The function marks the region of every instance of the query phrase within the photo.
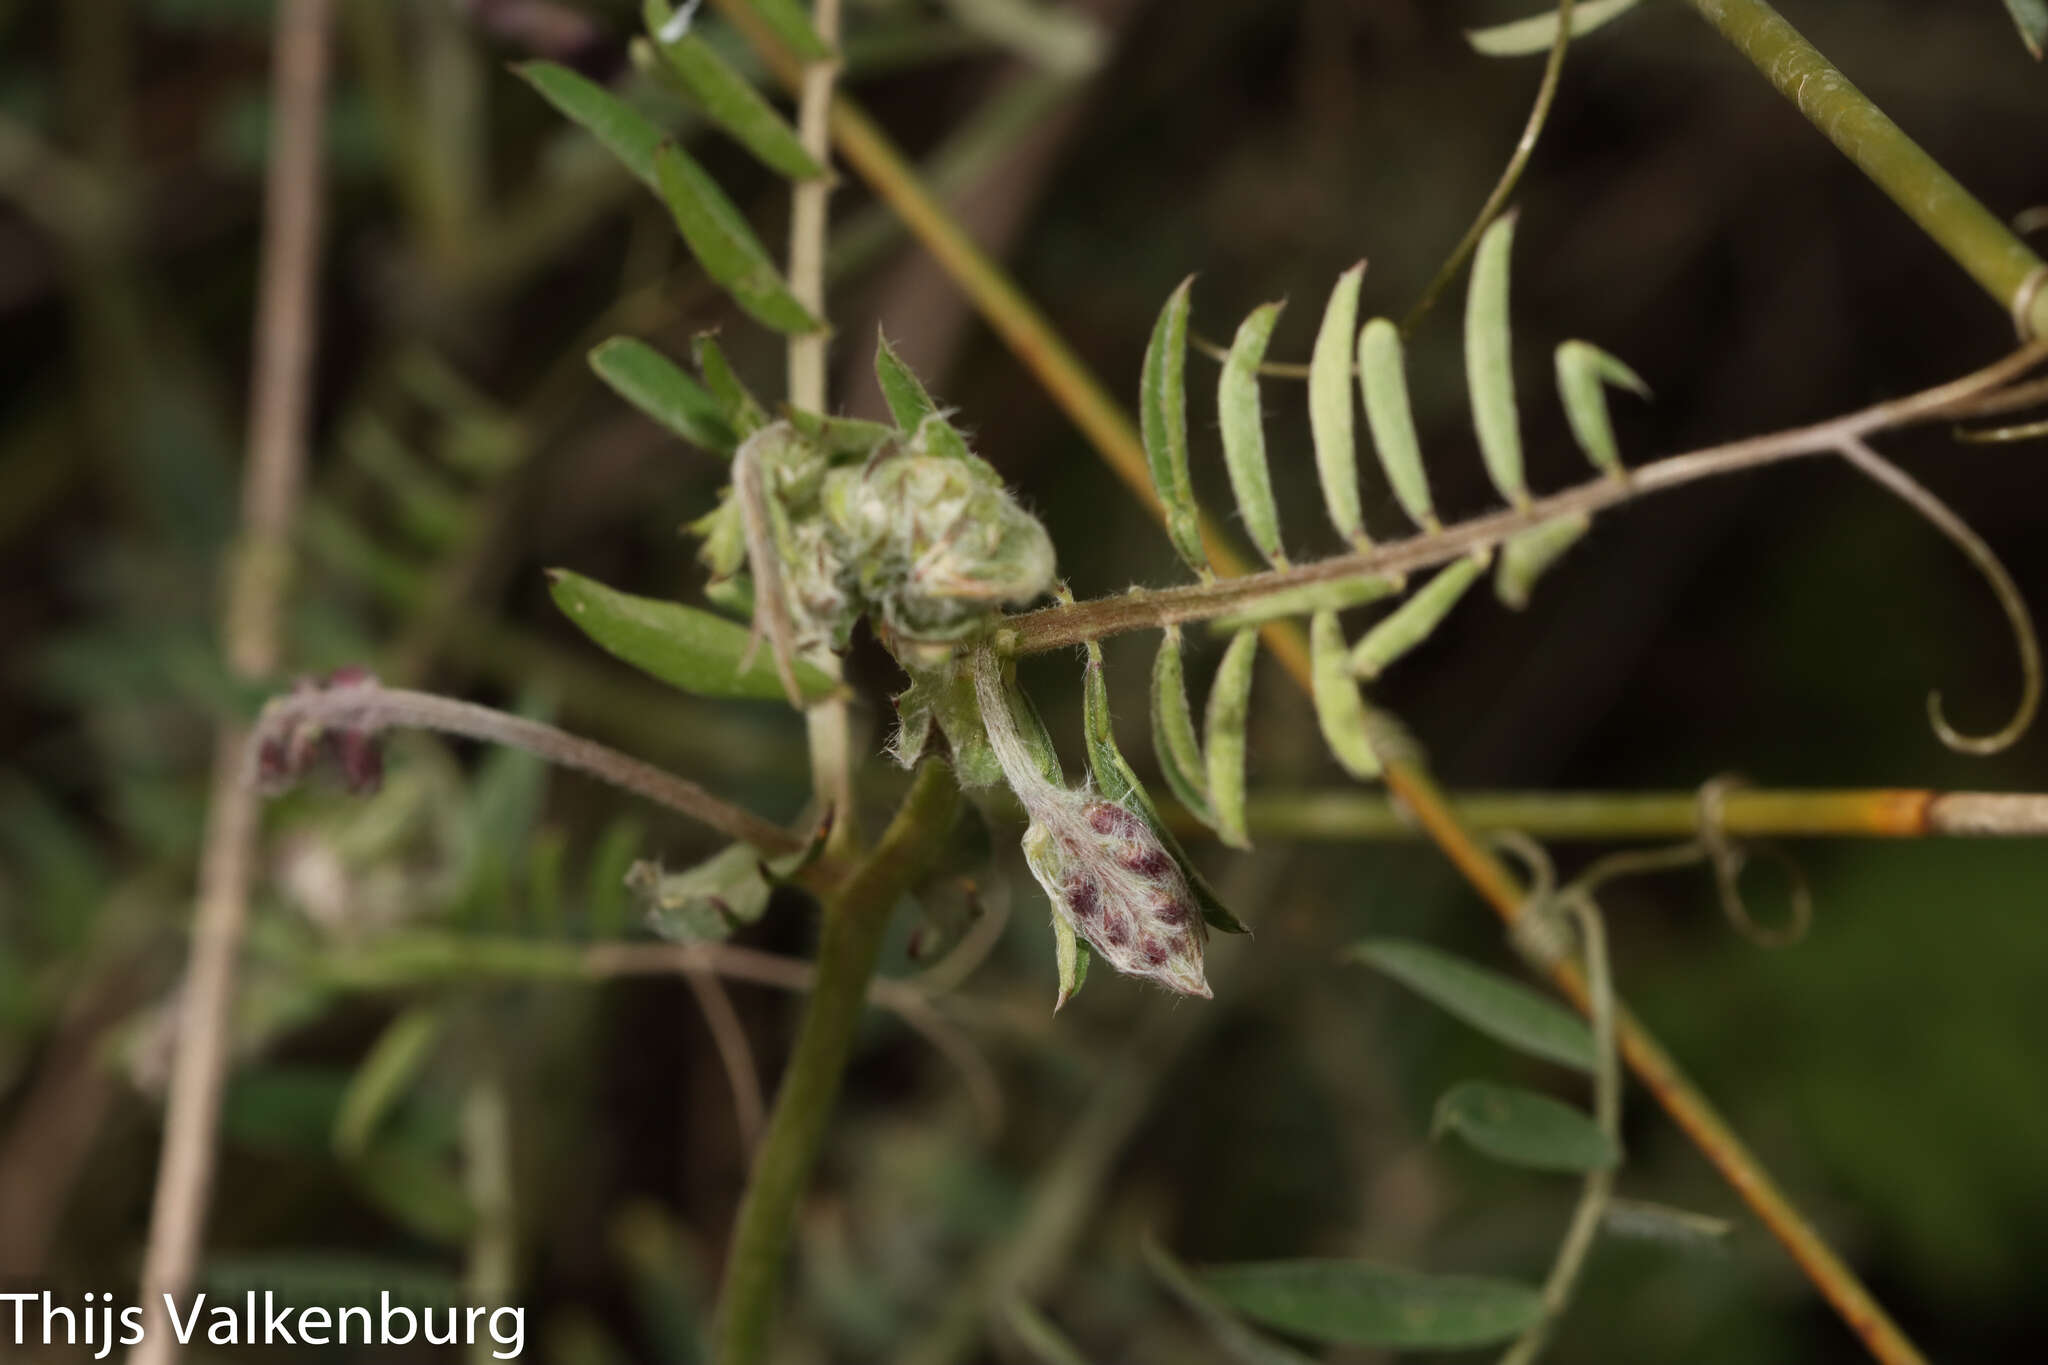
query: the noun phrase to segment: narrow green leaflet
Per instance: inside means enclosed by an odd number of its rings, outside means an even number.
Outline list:
[[[1585,1111],[1531,1090],[1470,1080],[1446,1092],[1438,1102],[1432,1126],[1433,1135],[1453,1132],[1477,1151],[1503,1163],[1541,1170],[1581,1173],[1614,1168],[1622,1159],[1618,1146]]]
[[[685,692],[712,697],[779,699],[785,694],[767,649],[751,650],[753,656],[744,669],[740,661],[750,653],[748,627],[678,603],[628,595],[567,570],[550,570],[551,592],[560,610],[596,643],[625,662]],[[829,696],[838,685],[814,666],[799,660],[795,666],[798,683],[808,698]]]
[[[1528,502],[1514,388],[1509,307],[1510,265],[1515,219],[1511,212],[1489,225],[1475,253],[1469,286],[1465,327],[1466,369],[1476,433],[1488,473],[1501,497],[1516,507]]]
[[[1394,611],[1371,628],[1352,651],[1349,660],[1350,673],[1361,679],[1371,680],[1428,638],[1483,572],[1487,564],[1481,557],[1469,556],[1446,566]]]
[[[1342,610],[1376,601],[1400,593],[1405,587],[1404,577],[1379,574],[1309,584],[1268,594],[1240,611],[1210,621],[1210,629],[1217,634],[1232,634],[1249,626],[1259,625],[1273,620],[1304,616],[1323,609]]]
[[[1174,547],[1190,568],[1206,579],[1212,573],[1201,535],[1189,468],[1185,386],[1187,336],[1192,275],[1173,292],[1157,320],[1142,365],[1140,405],[1142,437],[1154,488],[1165,510],[1167,530]]]
[[[1543,1297],[1535,1288],[1511,1281],[1477,1277],[1427,1275],[1361,1262],[1306,1259],[1212,1267],[1199,1273],[1202,1283],[1223,1302],[1266,1326],[1321,1342],[1415,1350],[1449,1350],[1475,1348],[1511,1340],[1543,1317]]]
[[[381,1121],[393,1109],[416,1078],[442,1033],[443,1016],[437,1007],[413,1006],[387,1025],[351,1077],[335,1115],[332,1141],[335,1153],[345,1160],[354,1160],[367,1151]]]
[[[1141,1251],[1153,1275],[1204,1325],[1226,1355],[1241,1365],[1314,1365],[1313,1359],[1255,1330],[1242,1321],[1188,1269],[1147,1234],[1141,1244]]]
[[[1502,57],[1533,55],[1546,52],[1554,45],[1558,30],[1557,14],[1554,6],[1549,10],[1523,19],[1481,29],[1467,31],[1465,36],[1474,49],[1484,55]],[[1636,6],[1641,0],[1578,0],[1572,11],[1570,29],[1572,38],[1580,38]],[[2035,0],[2008,0],[2008,4],[2031,3]]]
[[[899,357],[885,335],[878,331],[875,364],[876,377],[886,405],[898,427],[905,432],[915,432],[927,417],[938,415],[940,410],[921,380]]]
[[[1725,1251],[1724,1241],[1733,1230],[1733,1223],[1725,1218],[1647,1201],[1614,1197],[1609,1201],[1602,1224],[1603,1230],[1614,1236],[1662,1243],[1683,1249],[1717,1254]]]
[[[714,337],[706,332],[695,337],[692,343],[693,356],[704,384],[713,397],[727,425],[742,439],[753,434],[768,423],[766,410],[740,380]]]
[[[1536,581],[1590,529],[1591,521],[1586,513],[1574,513],[1545,521],[1508,539],[1501,548],[1495,581],[1496,595],[1503,604],[1514,610],[1524,609],[1530,601]]]
[[[1083,944],[1069,921],[1061,914],[1052,914],[1051,919],[1055,942],[1058,989],[1055,1006],[1055,1014],[1072,998],[1085,983],[1091,959],[1089,949]]]
[[[730,459],[740,440],[726,420],[719,400],[706,388],[654,348],[632,337],[614,337],[600,344],[588,354],[591,369],[623,399],[678,437],[708,452]]]
[[[1208,924],[1226,933],[1250,933],[1223,903],[1189,858],[1181,844],[1159,817],[1157,809],[1116,745],[1112,728],[1100,644],[1090,640],[1084,677],[1084,734],[1088,763],[1096,787],[1106,798],[1135,810],[1147,823],[1179,867],[1199,905]]]
[[[1205,713],[1207,785],[1215,818],[1213,824],[1222,843],[1239,848],[1250,848],[1246,816],[1246,759],[1249,703],[1259,645],[1258,630],[1249,628],[1240,630],[1231,640],[1211,687]]]
[[[1362,262],[1341,274],[1332,292],[1312,351],[1308,392],[1312,435],[1320,482],[1333,526],[1353,547],[1363,549],[1371,544],[1363,522],[1360,498],[1352,391],[1353,343],[1364,267]]]
[[[1163,634],[1153,667],[1151,719],[1154,750],[1163,774],[1176,799],[1206,824],[1216,824],[1209,802],[1202,754],[1186,689],[1181,634],[1178,627],[1169,625]]]
[[[1593,344],[1573,339],[1560,345],[1555,354],[1555,369],[1561,399],[1577,443],[1596,469],[1618,479],[1625,476],[1619,446],[1614,433],[1603,384],[1626,388],[1646,399],[1651,396],[1649,387],[1628,365]]]
[[[1283,305],[1276,302],[1258,306],[1240,325],[1217,382],[1219,424],[1231,486],[1245,527],[1262,556],[1274,567],[1285,567],[1288,562],[1280,542],[1278,516],[1270,479],[1260,399],[1258,371],[1263,362],[1270,337]]]
[[[1014,1337],[1031,1359],[1042,1365],[1089,1365],[1079,1350],[1053,1322],[1021,1296],[1013,1296],[1004,1303],[1004,1317]]]
[[[795,131],[752,84],[696,33],[684,33],[670,40],[664,32],[675,14],[666,0],[644,0],[643,18],[661,52],[709,118],[765,165],[792,180],[814,179],[824,172],[803,148]]]
[[[1459,1019],[1504,1044],[1537,1057],[1588,1072],[1593,1069],[1595,1053],[1590,1027],[1577,1015],[1512,978],[1419,943],[1376,938],[1355,944],[1346,955],[1390,976]]]
[[[1314,705],[1325,742],[1346,772],[1365,781],[1380,777],[1383,767],[1372,743],[1366,708],[1350,669],[1346,645],[1337,613],[1327,609],[1316,612],[1311,620],[1312,688]]]
[[[819,331],[822,324],[794,297],[781,274],[736,207],[701,166],[673,142],[665,142],[655,151],[654,164],[658,187],[690,249],[712,278],[727,289],[744,310],[769,328],[786,334]]]
[[[652,189],[659,190],[655,168],[656,152],[665,134],[643,115],[598,84],[565,67],[547,61],[532,61],[515,65],[512,69],[561,113],[587,131],[634,175]]]
[[[1358,341],[1358,364],[1363,402],[1378,458],[1399,503],[1415,525],[1426,532],[1439,529],[1423,464],[1406,381],[1403,345],[1398,327],[1386,318],[1374,318],[1361,330]]]
[[[2005,0],[2006,6],[2029,52],[2037,61],[2043,58],[2044,48],[2048,48],[2048,4],[2041,0]]]
[[[812,27],[805,6],[797,0],[747,0],[748,5],[792,52],[806,60],[818,60],[832,55],[832,51]]]

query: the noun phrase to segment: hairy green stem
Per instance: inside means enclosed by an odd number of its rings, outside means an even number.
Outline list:
[[[1765,0],[1689,0],[1693,7],[1756,66],[1760,72],[1912,219],[1930,238],[2012,314],[2023,337],[2048,334],[2048,293],[2040,289],[2044,262],[1862,93]]]
[[[943,764],[927,763],[920,769],[900,810],[872,852],[859,864],[826,906],[814,988],[737,1216],[719,1303],[715,1359],[722,1365],[753,1365],[766,1357],[776,1313],[780,1286],[799,1202],[808,1184],[841,1083],[888,917],[894,906],[931,864],[952,824],[958,793],[951,773]]]

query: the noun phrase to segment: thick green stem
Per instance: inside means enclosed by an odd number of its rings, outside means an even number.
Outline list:
[[[1765,0],[1690,0],[1694,8],[1720,31],[1784,95],[1982,287],[2011,312],[2024,336],[2048,335],[2048,297],[2040,288],[2041,259],[1861,92]]]
[[[862,861],[826,906],[814,988],[740,1207],[729,1253],[718,1315],[716,1360],[722,1365],[753,1365],[765,1358],[775,1320],[783,1269],[800,1199],[808,1185],[840,1086],[890,910],[930,865],[951,825],[958,798],[952,775],[941,763],[925,764],[904,803],[873,852]]]

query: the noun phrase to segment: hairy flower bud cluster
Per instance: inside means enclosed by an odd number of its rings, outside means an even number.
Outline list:
[[[734,489],[718,509],[692,526],[704,538],[703,558],[719,583],[751,567],[757,581],[779,581],[797,648],[843,647],[856,620],[865,612],[903,643],[946,645],[972,635],[1003,605],[1026,603],[1048,591],[1056,565],[1052,544],[1042,525],[1018,505],[993,469],[978,458],[931,452],[923,431],[897,435],[851,464],[785,422],[776,422],[749,437],[736,455]],[[771,565],[751,564],[744,489],[758,487]]]
[[[1023,847],[1027,862],[1059,917],[1120,973],[1151,980],[1180,994],[1209,998],[1204,970],[1205,924],[1184,873],[1148,821],[1137,812],[1088,788],[1070,789],[1052,778],[1021,736],[992,657],[985,650],[975,657],[975,684],[990,742],[1007,781],[1030,816]]]

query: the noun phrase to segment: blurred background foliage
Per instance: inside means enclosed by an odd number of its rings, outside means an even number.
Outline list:
[[[266,120],[267,0],[0,2],[0,1227],[0,1278],[74,1294],[133,1281],[155,1165],[168,991],[181,965],[214,719],[254,707],[213,646],[218,566],[233,523]],[[1202,859],[1258,933],[1214,947],[1215,1004],[1176,1003],[1105,974],[1055,1021],[1044,914],[1000,811],[963,865],[1011,916],[997,950],[945,1010],[1001,1078],[1002,1121],[991,1129],[955,1068],[890,1014],[871,1014],[800,1243],[791,1359],[996,1359],[974,1323],[977,1277],[1027,1265],[1036,1300],[1099,1360],[1219,1359],[1138,1258],[1146,1230],[1189,1260],[1355,1253],[1423,1268],[1540,1276],[1572,1198],[1571,1182],[1506,1173],[1427,1137],[1431,1098],[1466,1076],[1555,1083],[1335,954],[1363,932],[1408,934],[1504,963],[1493,920],[1424,846],[1288,847]],[[641,593],[693,595],[701,575],[677,525],[710,507],[724,474],[598,389],[582,352],[614,330],[664,345],[736,320],[685,259],[658,205],[504,69],[531,54],[624,80],[637,6],[593,0],[347,0],[338,37],[313,477],[287,655],[307,672],[367,660],[385,677],[538,712],[654,759],[778,820],[796,815],[808,784],[800,720],[778,705],[692,701],[612,664],[554,616],[540,570],[559,564]],[[521,983],[424,955],[447,932],[564,946],[646,935],[620,881],[635,857],[685,864],[713,851],[702,832],[520,759],[413,740],[370,802],[308,791],[272,808],[207,1272],[215,1286],[500,1288],[530,1307],[538,1359],[689,1362],[745,1163],[714,1041],[681,979]],[[1327,281],[1364,255],[1368,309],[1405,309],[1484,196],[1521,125],[1537,66],[1475,57],[1459,30],[1532,8],[1487,0],[1078,0],[1058,15],[994,0],[849,0],[850,84],[936,177],[1098,372],[1128,394],[1160,300],[1197,270],[1196,327],[1215,336],[1258,301],[1292,295],[1273,354],[1305,356]],[[1730,934],[1697,875],[1629,884],[1608,894],[1620,986],[1935,1358],[2038,1359],[2048,1222],[2046,858],[2032,845],[1805,846],[1820,919],[1801,947],[1767,953]],[[2048,737],[1985,761],[1943,751],[1920,709],[1938,683],[1964,729],[2001,714],[2014,682],[1997,609],[1951,549],[1858,479],[1801,464],[1640,504],[1602,523],[1521,616],[1479,605],[1380,688],[1454,785],[1685,788],[1729,770],[1766,784],[2048,788]],[[1523,193],[1515,324],[1532,377],[1557,339],[1583,335],[1629,360],[1658,396],[1616,411],[1632,459],[1806,420],[1941,380],[1992,357],[2010,337],[1998,312],[1689,12],[1656,2],[1578,47]],[[1179,578],[1167,541],[928,263],[852,183],[834,201],[835,401],[874,415],[866,340],[879,322],[1051,528],[1077,592]],[[1621,1192],[1735,1218],[1720,1251],[1604,1242],[1552,1360],[1855,1361],[1860,1350],[1673,1129],[1637,1102]],[[2041,201],[2042,79],[1994,5],[1811,1],[1787,9],[1871,96],[2000,213]],[[2042,479],[2029,448],[1961,447],[1929,430],[1890,443],[2048,599]],[[1410,374],[1446,520],[1488,501],[1465,413],[1454,307],[1414,337]],[[1252,725],[1254,791],[1336,782],[1306,706],[1262,671]],[[1283,521],[1320,524],[1298,404],[1272,404]],[[1578,477],[1549,385],[1524,380],[1536,484]],[[732,986],[767,1085],[792,1035],[791,996]],[[1023,674],[1077,764],[1078,668],[1052,656]],[[710,142],[703,155],[775,241],[784,199],[768,175]],[[1136,758],[1150,642],[1116,641],[1107,660]],[[883,733],[894,666],[869,644],[850,660],[871,740]],[[780,345],[742,322],[723,338],[759,391],[779,391]],[[810,917],[785,897],[742,940],[802,955]],[[384,943],[387,979],[332,980],[322,960]],[[1202,408],[1204,500],[1228,506]],[[658,85],[631,87],[680,130],[691,115]],[[878,815],[901,780],[877,761],[865,781]],[[884,972],[911,971],[901,915]]]

